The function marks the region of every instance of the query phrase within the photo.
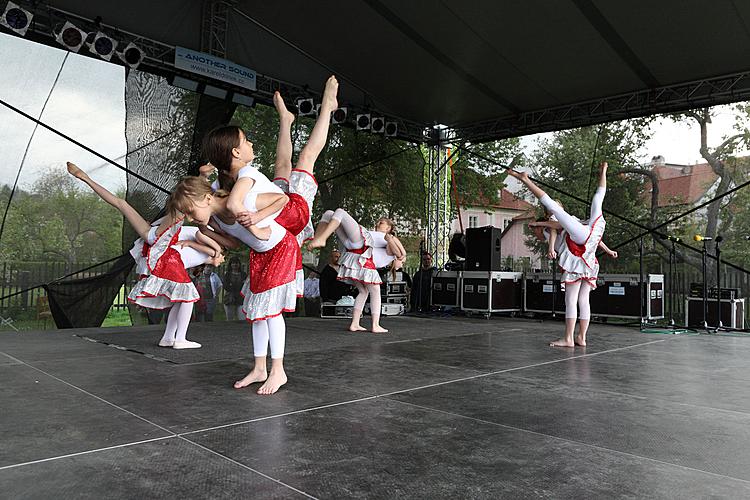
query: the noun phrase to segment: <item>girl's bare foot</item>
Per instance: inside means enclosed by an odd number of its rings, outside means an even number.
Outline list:
[[[549,343],[549,346],[556,347],[574,347],[574,343],[573,342],[566,339],[559,339]]]
[[[582,346],[586,347],[586,339],[581,337],[580,335],[575,337],[575,345]]]
[[[266,370],[258,370],[254,369],[242,379],[235,382],[234,384],[234,388],[237,389],[243,388],[253,383],[266,381],[268,377]]]
[[[326,240],[320,239],[322,238],[312,238],[307,244],[307,246],[310,250],[324,247],[326,244]]]
[[[68,172],[75,177],[79,179],[84,180],[88,178],[87,174],[74,164],[70,162],[66,162]]]
[[[354,332],[365,331],[367,330],[359,325],[349,325],[351,326],[347,329],[351,332]]]
[[[321,110],[324,110],[329,113],[338,108],[337,93],[339,84],[335,76],[331,76],[326,82],[321,105]]]
[[[265,383],[258,389],[257,393],[261,395],[270,395],[276,393],[282,385],[283,386],[287,381],[287,378],[284,371],[276,371],[272,370]]]
[[[278,113],[280,121],[286,123],[290,124],[294,122],[295,117],[293,113],[289,111],[286,107],[283,99],[281,96],[279,91],[276,91],[273,96],[273,102],[276,109]]]
[[[528,179],[528,175],[526,172],[522,172],[516,171],[512,169],[508,169],[508,174],[522,182],[526,182]]]
[[[388,330],[379,326],[374,326],[371,331],[374,333],[378,334],[379,333],[388,333]]]

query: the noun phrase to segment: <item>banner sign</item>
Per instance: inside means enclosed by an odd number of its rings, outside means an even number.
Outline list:
[[[256,90],[256,72],[243,66],[236,64],[231,61],[207,54],[180,47],[176,47],[175,54],[175,67],[190,72],[208,77],[228,83],[250,90]]]

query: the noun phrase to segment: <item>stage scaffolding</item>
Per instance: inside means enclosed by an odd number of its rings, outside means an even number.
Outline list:
[[[452,208],[450,196],[451,186],[450,169],[448,165],[455,155],[451,150],[451,146],[448,142],[449,130],[445,128],[435,127],[430,131],[430,140],[423,150],[426,157],[425,182],[426,209],[425,250],[432,255],[434,264],[439,268],[443,266],[447,260],[447,255],[452,218]]]

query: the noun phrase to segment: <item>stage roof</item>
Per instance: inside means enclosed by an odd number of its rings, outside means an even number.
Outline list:
[[[226,57],[269,77],[320,91],[327,75],[334,72],[342,83],[340,102],[366,108],[422,126],[442,124],[458,129],[459,135],[473,140],[487,140],[750,98],[750,2],[725,0],[637,0],[625,1],[561,0],[487,1],[474,0],[406,1],[400,0],[298,1],[241,0],[230,3],[226,37]],[[100,15],[104,23],[173,46],[201,49],[203,1],[148,0],[111,1],[49,0],[51,6],[92,19]]]

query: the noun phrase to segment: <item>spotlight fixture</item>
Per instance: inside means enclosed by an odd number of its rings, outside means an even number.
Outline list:
[[[358,114],[356,117],[356,130],[369,130],[371,125],[370,120],[370,113],[366,114]]]
[[[223,100],[227,98],[228,92],[227,90],[210,85],[205,85],[203,90],[203,94]]]
[[[86,40],[87,33],[81,30],[71,23],[66,21],[62,28],[55,38],[57,42],[65,47],[70,51],[77,53],[81,48]]]
[[[9,1],[6,6],[5,10],[0,20],[0,24],[23,36],[25,35],[31,23],[33,16],[31,12],[20,7],[16,4]]]
[[[345,123],[347,116],[347,107],[336,108],[332,114],[332,123],[336,124]]]
[[[394,137],[397,135],[398,131],[398,126],[396,122],[386,122],[385,125],[385,135],[390,137]]]
[[[200,84],[196,81],[192,80],[176,75],[171,78],[170,84],[174,86],[188,91],[197,92]]]
[[[297,107],[299,116],[310,116],[316,114],[313,99],[309,98],[304,99],[297,99]]]
[[[119,59],[127,65],[132,69],[137,68],[143,60],[145,56],[142,50],[137,46],[131,42],[125,48],[122,52],[117,53]]]
[[[93,40],[88,45],[90,51],[106,61],[110,61],[115,51],[116,45],[116,41],[100,31],[93,34]],[[92,34],[91,32],[88,37],[91,38]]]
[[[253,97],[244,95],[245,94],[239,94],[235,93],[232,95],[231,102],[248,107],[253,107],[255,103],[255,99]]]
[[[383,117],[373,117],[372,120],[371,128],[371,132],[377,134],[384,133],[385,126],[385,122]]]

